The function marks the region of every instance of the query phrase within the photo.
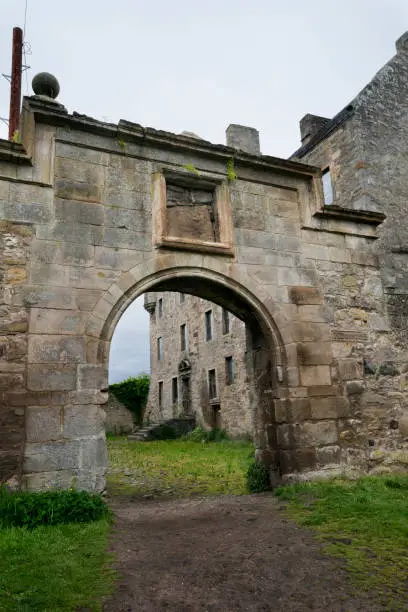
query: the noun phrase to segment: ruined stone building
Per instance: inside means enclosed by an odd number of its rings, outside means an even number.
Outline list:
[[[385,384],[380,372],[394,376],[394,385],[389,384],[388,402],[398,406],[405,401],[406,376],[395,363],[403,356],[404,361],[408,310],[408,239],[406,197],[408,186],[406,175],[408,169],[406,140],[408,121],[406,102],[408,72],[406,62],[406,35],[396,43],[398,53],[375,77],[361,93],[332,119],[309,114],[305,115],[300,123],[302,146],[290,157],[319,167],[322,171],[325,222],[318,211],[314,211],[315,227],[330,226],[328,219],[337,219],[337,227],[342,227],[342,231],[325,234],[310,231],[308,236],[312,244],[307,250],[308,259],[316,262],[316,271],[325,290],[325,302],[333,307],[333,321],[344,329],[334,332],[333,354],[338,363],[355,406],[383,404],[384,400],[376,392]],[[245,378],[235,381],[237,395],[223,395],[225,372],[222,357],[237,352],[236,363],[245,363],[245,334],[241,326],[225,347],[219,334],[213,340],[213,351],[201,353],[205,345],[203,315],[213,307],[208,302],[200,310],[200,299],[191,296],[180,312],[177,300],[168,303],[172,314],[162,319],[152,315],[150,328],[152,386],[149,405],[153,415],[167,417],[168,412],[157,410],[161,402],[164,407],[172,406],[171,377],[177,376],[177,359],[180,355],[177,337],[179,326],[185,324],[189,330],[199,316],[198,335],[194,345],[191,372],[200,388],[192,401],[192,409],[205,424],[210,425],[215,421],[203,415],[209,402],[210,384],[208,374],[213,365],[222,384],[215,404],[224,425],[229,428],[229,413],[241,409],[241,418],[234,426],[235,432],[246,431],[251,420],[245,393]],[[377,266],[378,257],[381,264],[381,280],[353,263]],[[166,338],[165,362],[158,361],[156,351],[157,337]],[[353,251],[351,261],[336,258],[334,249],[343,248],[346,243]],[[352,220],[365,222],[354,235],[348,235],[347,223]],[[387,218],[379,233],[372,231],[384,213]],[[371,344],[371,330],[378,332],[377,341]],[[371,246],[367,255],[367,239],[372,237]],[[383,299],[383,305],[380,310],[376,299]],[[166,303],[166,294],[160,294],[159,299]],[[391,419],[391,427],[397,427],[396,420]],[[159,401],[159,385],[164,397]],[[395,341],[387,342],[391,332]],[[363,341],[370,341],[369,351]],[[184,356],[189,355],[190,346]]]
[[[21,143],[0,140],[0,481],[10,479],[29,490],[72,486],[97,491],[104,489],[107,460],[104,423],[110,340],[123,311],[141,294],[184,294],[214,303],[245,323],[245,359],[236,358],[236,380],[245,380],[248,416],[258,459],[268,466],[273,481],[383,469],[406,463],[408,435],[408,288],[406,203],[408,190],[408,34],[397,40],[397,53],[350,105],[332,120],[308,115],[302,121],[302,146],[289,161],[261,154],[256,130],[232,124],[227,130],[227,145],[215,145],[185,134],[169,134],[122,120],[116,125],[67,111],[54,97],[58,89],[49,77],[36,79],[35,95],[24,99],[20,129]],[[188,370],[190,357],[177,354],[179,380]],[[216,364],[219,382],[226,358],[234,354],[228,345]],[[221,310],[214,309],[214,326],[220,326]],[[222,393],[237,396],[233,385],[226,385]],[[220,416],[215,408],[206,418],[223,418],[221,401]],[[193,326],[187,340],[195,351]],[[237,425],[237,411],[231,414],[231,429]],[[204,333],[201,321],[197,338]]]
[[[246,342],[244,322],[234,316],[227,310],[211,302],[183,293],[159,292],[145,294],[145,308],[150,312],[151,380],[146,417],[154,421],[189,415],[194,415],[198,424],[207,427],[226,428],[231,435],[252,435],[253,423],[248,393],[248,372],[246,362]]]

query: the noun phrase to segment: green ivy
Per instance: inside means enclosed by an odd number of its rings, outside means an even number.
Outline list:
[[[109,391],[134,414],[134,422],[140,426],[143,422],[143,416],[147,401],[150,382],[150,376],[146,374],[141,374],[136,377],[130,377],[120,383],[113,384],[109,386]]]

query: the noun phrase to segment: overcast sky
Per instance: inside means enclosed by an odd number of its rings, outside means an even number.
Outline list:
[[[256,127],[260,132],[262,153],[288,157],[299,145],[298,121],[306,112],[331,117],[349,102],[395,52],[394,42],[408,27],[408,0],[207,0],[198,2],[194,0],[72,0],[68,3],[57,0],[27,0],[26,40],[30,45],[28,84],[36,72],[49,71],[56,75],[61,85],[60,99],[69,109],[115,123],[121,118],[177,133],[188,130],[216,143],[223,143],[225,128],[232,122]],[[140,304],[134,304],[118,324],[111,353],[112,381],[148,368],[147,333],[148,317]],[[15,25],[23,26],[26,0],[0,0],[0,72],[9,73],[12,29]],[[9,85],[0,78],[0,116],[8,116]],[[0,137],[7,137],[6,127],[0,128]]]

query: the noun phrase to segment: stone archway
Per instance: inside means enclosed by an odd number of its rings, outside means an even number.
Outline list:
[[[349,461],[364,464],[367,455],[354,435],[360,420],[368,432],[369,422],[347,398],[356,389],[361,390],[361,361],[343,352],[350,341],[369,345],[364,330],[339,326],[333,315],[334,262],[344,262],[344,279],[349,281],[351,252],[343,238],[355,230],[359,236],[364,229],[368,246],[375,233],[372,218],[345,229],[344,218],[323,211],[319,169],[178,135],[146,129],[122,120],[117,127],[75,114],[71,116],[61,104],[35,96],[24,101],[21,135],[23,144],[10,143],[0,151],[1,209],[0,238],[0,273],[5,280],[2,290],[0,364],[0,482],[15,476],[28,489],[77,486],[91,490],[103,490],[107,457],[101,406],[105,401],[110,338],[121,315],[136,296],[156,288],[196,293],[227,308],[246,321],[254,377],[253,402],[259,413],[257,432],[258,456],[288,477],[314,473],[321,468],[339,470]],[[366,264],[360,262],[359,281],[364,277]],[[346,385],[351,378],[357,385]]]
[[[176,266],[175,262],[183,263],[184,256],[172,255],[172,268],[153,272],[125,290],[115,303],[110,305],[110,311],[104,322],[100,319],[100,328],[96,351],[96,359],[100,365],[95,365],[95,373],[101,367],[100,376],[106,379],[108,367],[109,344],[118,320],[129,305],[144,292],[159,291],[175,291],[192,294],[222,306],[243,320],[246,324],[247,338],[247,365],[249,377],[252,382],[250,386],[251,407],[254,418],[254,438],[257,457],[270,467],[272,480],[276,482],[280,476],[280,457],[277,441],[274,401],[286,394],[287,384],[287,357],[282,337],[270,313],[255,292],[262,294],[262,289],[247,277],[245,286],[218,271],[183,265]],[[107,302],[115,292],[117,296],[119,292],[116,286],[108,291],[109,297],[105,297],[96,307],[95,312],[108,312]],[[94,313],[88,329],[92,334],[96,334],[95,317]],[[144,272],[150,269],[147,262],[143,267]],[[130,280],[127,274],[123,281],[127,284]],[[157,268],[157,260],[151,264]],[[140,269],[132,272],[134,277]],[[227,271],[231,273],[231,265]]]

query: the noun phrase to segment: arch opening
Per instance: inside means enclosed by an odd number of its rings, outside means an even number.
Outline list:
[[[142,294],[174,293],[194,296],[212,303],[231,313],[245,324],[245,363],[248,398],[253,430],[252,435],[256,451],[256,458],[265,463],[269,467],[273,483],[278,482],[280,477],[280,456],[277,442],[274,400],[280,396],[279,388],[284,382],[282,375],[286,361],[284,347],[278,330],[264,304],[245,288],[231,279],[202,269],[168,270],[145,279],[130,287],[114,305],[106,320],[100,336],[100,347],[99,354],[106,368],[109,361],[109,347],[112,336],[117,324],[125,310]],[[189,385],[189,371],[183,371],[179,368],[180,385]],[[210,418],[206,424],[212,424]],[[152,354],[156,353],[152,346]]]

